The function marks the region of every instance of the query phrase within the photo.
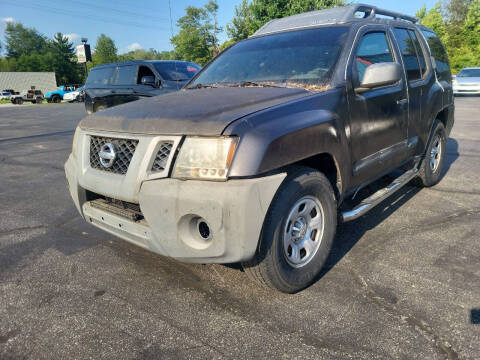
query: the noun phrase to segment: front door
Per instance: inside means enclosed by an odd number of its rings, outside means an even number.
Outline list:
[[[353,179],[353,185],[357,185],[376,178],[401,164],[407,158],[408,106],[408,96],[404,78],[394,85],[380,86],[358,94],[354,89],[359,87],[366,69],[370,65],[385,62],[396,62],[401,64],[399,57],[394,50],[389,33],[384,26],[370,26],[363,28],[357,36],[352,53],[347,71],[352,82],[349,93],[350,119],[350,139],[352,159]]]

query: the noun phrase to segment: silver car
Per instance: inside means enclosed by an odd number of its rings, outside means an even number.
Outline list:
[[[470,67],[468,68],[463,68],[458,74],[453,81],[453,91],[455,95],[466,94],[480,94],[480,67]]]
[[[9,92],[4,91],[0,91],[0,100],[10,100],[11,96],[11,93]]]

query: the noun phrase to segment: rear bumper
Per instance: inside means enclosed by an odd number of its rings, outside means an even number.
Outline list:
[[[87,200],[87,191],[80,186],[78,177],[82,175],[77,171],[75,159],[71,155],[65,166],[65,170],[72,198],[78,210],[88,222],[123,239],[157,253],[187,262],[212,263],[228,263],[248,260],[252,258],[256,250],[263,222],[270,204],[276,192],[286,175],[280,174],[252,179],[230,180],[226,182],[188,181],[166,178],[144,181],[141,185],[138,195],[138,201],[145,220],[133,221],[124,217],[93,207],[91,202]],[[197,225],[200,219],[209,225],[210,235],[208,239],[201,238]]]

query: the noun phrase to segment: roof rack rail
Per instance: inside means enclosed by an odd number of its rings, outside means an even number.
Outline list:
[[[377,15],[392,17],[395,20],[402,20],[411,22],[415,24],[420,24],[420,19],[416,17],[378,8],[374,6],[363,4],[353,4],[342,7],[336,7],[328,9],[308,12],[278,19],[271,20],[254,33],[251,37],[254,37],[277,32],[302,28],[312,27],[322,25],[344,23],[354,21],[371,20],[377,17]]]
[[[351,14],[352,17],[356,17],[356,14],[364,12],[365,14],[369,14],[364,18],[373,18],[377,15],[389,16],[396,20],[402,20],[409,21],[416,24],[420,24],[420,19],[414,16],[403,14],[396,12],[378,8],[377,7],[364,4],[355,4],[352,10],[355,10]]]

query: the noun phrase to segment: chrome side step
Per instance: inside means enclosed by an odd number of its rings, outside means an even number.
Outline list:
[[[369,197],[363,200],[361,203],[351,210],[343,212],[341,216],[343,222],[347,222],[358,218],[366,213],[381,202],[390,196],[405,185],[417,175],[419,169],[415,168],[406,172],[396,179],[389,185],[385,188],[381,189]]]

